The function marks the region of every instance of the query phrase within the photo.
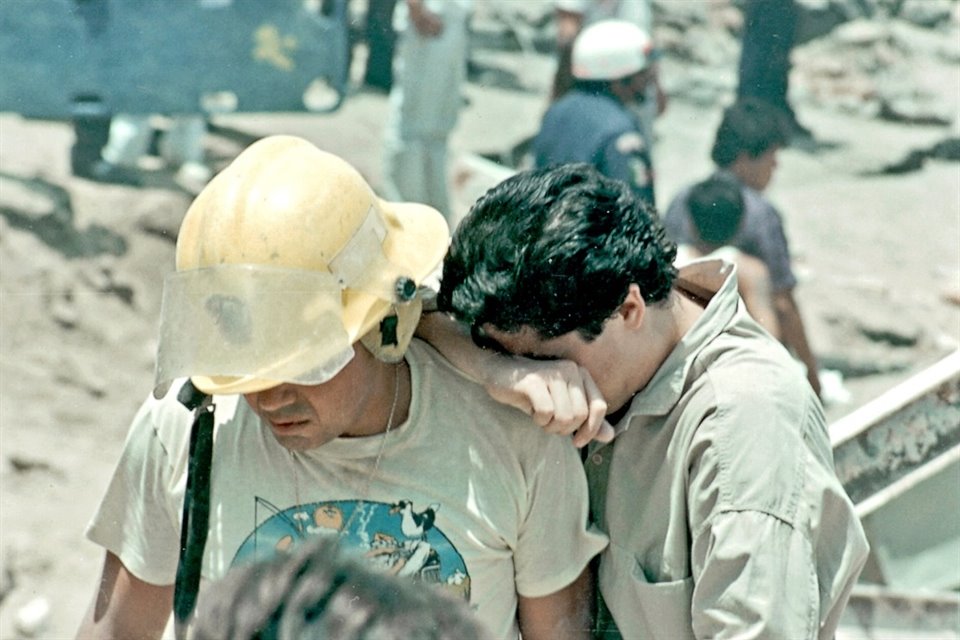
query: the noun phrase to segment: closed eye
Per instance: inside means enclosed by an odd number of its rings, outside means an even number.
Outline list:
[[[482,349],[489,350],[506,355],[510,355],[508,351],[498,342],[489,336],[478,326],[474,325],[470,329],[471,338],[475,345]]]
[[[472,326],[470,330],[472,340],[476,346],[482,349],[490,350],[505,355],[514,355],[536,361],[556,361],[564,359],[563,357],[556,355],[541,354],[529,352],[515,354],[506,348],[495,339],[486,334],[480,326]]]
[[[532,353],[525,353],[520,355],[525,358],[537,361],[558,361],[564,359],[559,356],[553,355],[536,354]]]

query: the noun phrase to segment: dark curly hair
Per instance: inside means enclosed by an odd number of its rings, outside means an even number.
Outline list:
[[[285,554],[236,568],[202,596],[193,623],[191,639],[199,640],[492,640],[461,599],[456,600],[431,587],[378,572],[359,559],[339,552],[336,540],[318,537]]]
[[[744,98],[730,106],[725,110],[716,134],[710,157],[718,167],[728,167],[743,153],[753,158],[757,158],[772,148],[785,146],[790,139],[789,128],[785,114],[775,107],[759,99],[753,98]]]
[[[673,264],[677,246],[668,240],[655,212],[634,195],[627,184],[605,177],[588,164],[570,164],[519,173],[491,189],[477,201],[456,231],[444,265],[438,306],[476,329],[487,322],[503,331],[514,332],[527,325],[547,340],[576,330],[588,342],[600,334],[606,321],[617,312],[632,282],[638,285],[645,301],[652,304],[667,298],[677,273]]]

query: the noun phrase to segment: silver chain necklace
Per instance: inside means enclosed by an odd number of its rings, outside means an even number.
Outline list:
[[[367,499],[373,482],[378,475],[385,449],[388,436],[392,428],[397,407],[399,403],[401,375],[404,360],[400,360],[395,367],[395,376],[394,395],[385,430],[381,439],[380,446],[372,469],[366,480],[361,498],[353,510],[350,517],[340,530],[339,536],[343,536],[348,530],[357,515],[363,508]],[[291,456],[294,480],[295,500],[298,511],[302,508],[300,493],[297,452],[288,449]],[[297,520],[297,529],[303,538],[303,521]]]

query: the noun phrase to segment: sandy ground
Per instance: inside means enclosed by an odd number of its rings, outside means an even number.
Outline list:
[[[151,175],[150,186],[138,189],[97,184],[70,176],[68,154],[73,135],[68,123],[28,121],[11,114],[0,114],[0,361],[0,546],[7,594],[0,605],[0,639],[19,637],[13,625],[17,612],[34,599],[45,598],[52,610],[39,638],[70,638],[92,594],[103,553],[81,535],[109,478],[134,409],[150,388],[161,277],[171,269],[175,232],[190,199],[160,170]],[[944,297],[960,289],[960,165],[931,160],[919,171],[885,178],[863,174],[944,137],[945,128],[891,124],[802,105],[799,113],[824,144],[817,150],[785,149],[769,195],[781,208],[802,280],[797,293],[814,349],[826,363],[839,363],[855,374],[878,368],[882,373],[846,376],[842,388],[850,397],[826,408],[834,421],[960,345],[960,307]],[[335,115],[237,115],[216,122],[254,137],[277,132],[299,134],[354,163],[376,187],[380,180],[380,142],[386,102],[381,94],[358,92]],[[535,130],[543,107],[549,59],[534,56],[513,58],[511,71],[522,77],[531,89],[522,93],[472,84],[465,90],[469,103],[451,143],[453,153],[501,151]],[[657,187],[662,208],[679,188],[709,172],[708,150],[721,109],[674,100],[658,124]],[[213,163],[221,165],[241,149],[234,139],[210,135],[208,150]],[[68,248],[95,245],[108,252],[93,256],[70,256]],[[458,213],[463,214],[478,184],[472,183],[457,198]],[[943,90],[960,92],[956,76],[950,76]]]

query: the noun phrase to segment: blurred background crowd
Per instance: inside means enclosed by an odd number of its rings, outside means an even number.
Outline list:
[[[519,168],[562,159],[557,153],[584,153],[636,185],[663,216],[688,215],[672,229],[696,256],[726,245],[756,259],[780,337],[807,367],[832,420],[838,420],[960,348],[960,1],[944,0],[324,0],[271,3],[268,16],[244,0],[196,0],[179,16],[137,15],[139,3],[51,0],[26,8],[28,0],[4,0],[0,5],[0,434],[2,438],[0,637],[69,637],[81,615],[100,554],[81,534],[123,439],[130,415],[151,382],[160,279],[171,266],[176,230],[192,196],[248,143],[275,132],[302,135],[353,163],[384,198],[430,202],[455,225],[482,191]],[[904,593],[955,593],[960,586],[957,462],[929,474],[923,497],[874,517],[872,546],[880,551],[863,576]],[[576,35],[610,17],[636,24],[642,55],[627,60],[626,71],[611,72],[576,65]],[[745,149],[745,159],[767,164],[763,181],[715,155],[721,131],[743,99],[760,101],[773,116],[763,146]],[[583,143],[590,136],[547,118],[552,110],[571,109],[578,124],[577,85],[611,97],[629,125],[606,136],[598,148],[557,150],[550,141]],[[694,231],[690,190],[721,174],[741,186],[728,194],[737,219],[729,234]],[[109,64],[88,85],[95,89],[127,87],[112,101],[77,91],[86,62],[67,50],[73,41],[84,56],[104,48],[96,33],[112,37]],[[917,620],[934,620],[949,638],[956,607],[912,603]],[[294,60],[307,82],[276,80]],[[323,81],[304,68],[296,52],[313,54]],[[722,182],[707,198],[714,204],[724,197]],[[225,91],[209,80],[229,77]],[[201,98],[187,91],[215,87]],[[128,30],[109,35],[125,19]]]

